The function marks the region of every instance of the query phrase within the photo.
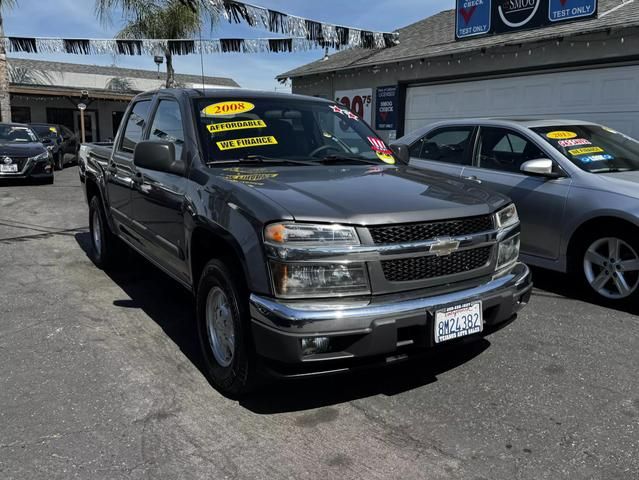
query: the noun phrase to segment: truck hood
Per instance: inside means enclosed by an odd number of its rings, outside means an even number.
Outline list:
[[[227,180],[243,183],[258,191],[289,212],[298,221],[310,221],[364,225],[429,221],[489,214],[510,202],[508,198],[479,186],[474,183],[409,167],[373,166],[329,166],[279,167],[267,168],[228,168],[224,174]]]

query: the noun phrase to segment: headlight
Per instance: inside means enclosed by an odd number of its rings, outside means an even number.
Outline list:
[[[271,261],[270,266],[276,296],[283,298],[323,297],[366,294],[370,293],[367,271],[364,263],[341,264],[324,263],[320,264],[306,263],[282,263]]]
[[[41,154],[34,157],[31,157],[30,160],[35,161],[39,161],[48,160],[49,158],[49,153],[47,152],[45,152]]]
[[[277,223],[269,225],[265,228],[264,236],[267,243],[278,245],[291,245],[306,246],[329,245],[357,245],[360,243],[355,228],[338,225],[322,225],[290,223]]]
[[[502,269],[512,264],[517,261],[519,257],[520,245],[520,237],[518,233],[517,235],[511,237],[504,241],[500,242],[499,247],[498,253],[497,270]]]
[[[506,228],[519,223],[519,219],[517,210],[514,204],[510,204],[505,208],[496,213],[495,217],[496,219],[496,224],[498,228]]]

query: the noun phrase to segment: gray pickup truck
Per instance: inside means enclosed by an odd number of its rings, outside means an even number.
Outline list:
[[[207,372],[213,384],[229,396],[247,392],[263,372],[287,377],[339,372],[406,359],[440,345],[481,338],[491,327],[512,319],[529,300],[532,286],[529,269],[519,261],[519,221],[516,209],[509,199],[472,183],[408,167],[408,152],[401,148],[392,152],[362,120],[340,105],[317,98],[236,90],[207,90],[175,89],[144,93],[132,100],[113,145],[83,145],[81,174],[90,208],[90,225],[94,263],[108,269],[119,259],[122,244],[136,251],[195,294],[197,328]]]

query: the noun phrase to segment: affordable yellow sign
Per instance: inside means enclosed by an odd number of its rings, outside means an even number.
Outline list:
[[[262,137],[256,137],[223,141],[216,142],[218,148],[222,151],[245,148],[256,147],[271,145],[277,145],[278,143],[274,136],[264,136]]]
[[[266,123],[261,120],[245,120],[247,121],[228,122],[208,125],[207,128],[210,133],[218,133],[222,132],[248,129],[261,128],[266,128]]]
[[[598,147],[589,147],[587,148],[583,148],[570,150],[568,151],[571,155],[575,156],[584,155],[595,153],[603,153],[604,151],[602,148]]]

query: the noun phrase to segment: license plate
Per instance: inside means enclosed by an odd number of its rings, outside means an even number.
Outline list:
[[[12,164],[8,165],[4,164],[0,164],[0,173],[16,173],[18,170],[18,165],[16,164]]]
[[[483,331],[482,302],[474,302],[461,305],[453,306],[435,312],[434,333],[435,343],[439,343],[482,332]]]

